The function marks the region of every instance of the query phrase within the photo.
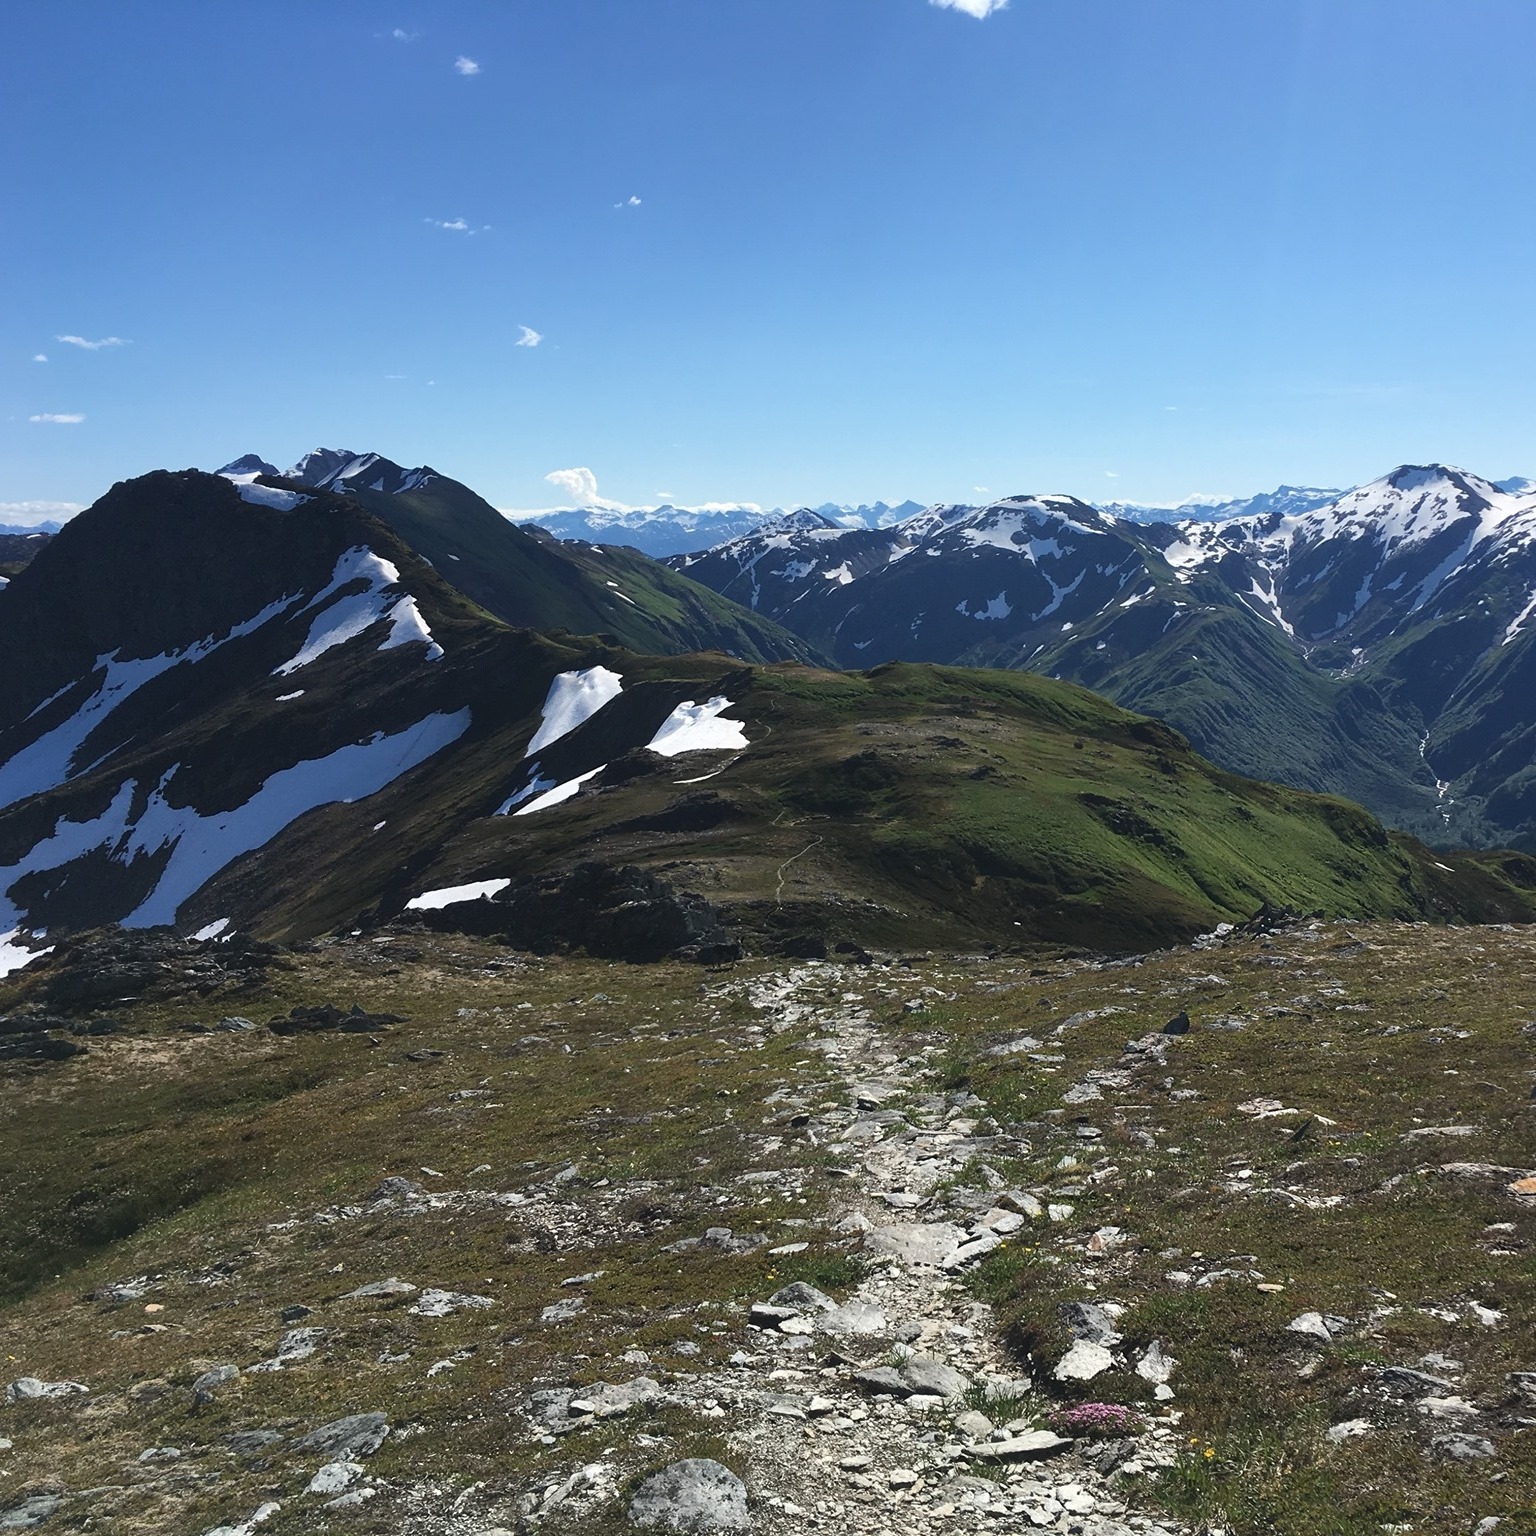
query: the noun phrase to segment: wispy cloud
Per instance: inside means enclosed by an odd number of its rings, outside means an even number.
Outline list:
[[[1115,479],[1120,478],[1120,473],[1106,470],[1104,473],[1106,478]]]
[[[478,75],[481,71],[481,67],[477,61],[461,54],[456,58],[453,68],[462,76],[468,77]]]
[[[0,523],[31,526],[48,521],[64,521],[83,510],[83,504],[61,501],[29,500],[13,502],[0,502]]]
[[[544,340],[543,335],[527,325],[519,324],[521,335],[515,344],[519,347],[535,348]]]
[[[629,207],[637,207],[642,205],[642,198],[632,195],[627,198],[613,205],[615,209],[621,209]]]
[[[1008,0],[929,0],[930,5],[940,8],[956,10],[977,19],[983,19],[1007,7]]]
[[[396,26],[389,35],[392,39],[401,42],[414,42],[422,35],[418,32],[409,32]]]
[[[77,424],[83,422],[86,418],[83,413],[38,413],[30,416],[29,421],[33,423],[64,424]]]
[[[49,359],[45,353],[38,353],[33,356],[32,360],[36,363],[47,363]]]
[[[67,334],[56,336],[57,341],[85,350],[93,351],[130,345],[128,340],[115,336],[109,336],[96,340],[91,340],[81,336]]]
[[[491,230],[490,224],[474,226],[462,217],[457,217],[451,220],[443,220],[427,217],[424,222],[439,229],[450,232],[471,235]]]

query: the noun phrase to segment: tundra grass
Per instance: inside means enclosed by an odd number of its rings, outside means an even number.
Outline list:
[[[1458,1536],[1489,1515],[1518,1531],[1536,1529],[1536,1410],[1511,1387],[1509,1372],[1536,1370],[1536,1201],[1509,1190],[1517,1172],[1536,1170],[1535,936],[1526,928],[1468,930],[1315,924],[1106,967],[1071,961],[988,973],[986,989],[958,984],[939,1039],[950,1081],[968,1083],[1031,1148],[1001,1172],[1072,1214],[1024,1232],[971,1273],[970,1286],[996,1306],[1014,1347],[1044,1380],[1070,1341],[1058,1308],[1065,1299],[1117,1301],[1131,1359],[1155,1339],[1180,1362],[1171,1380],[1186,1450],[1174,1470],[1143,1480],[1141,1499],[1241,1536],[1334,1536],[1386,1529]],[[1444,1418],[1383,1393],[1374,1372],[1395,1364],[1451,1380]],[[1151,1385],[1124,1369],[1057,1394],[1151,1404]],[[1167,1041],[1166,1061],[1121,1059],[1126,1042],[1156,1031],[1183,1009],[1192,1029]],[[1491,1439],[1496,1455],[1467,1462],[1444,1459],[1432,1441],[1454,1431]],[[1348,1319],[1331,1343],[1311,1342],[1286,1326],[1307,1311]],[[1096,1100],[1070,1091],[1106,1066],[1131,1073]],[[1366,1432],[1330,1442],[1328,1427],[1363,1420]],[[1039,1049],[990,1054],[1026,1034]]]

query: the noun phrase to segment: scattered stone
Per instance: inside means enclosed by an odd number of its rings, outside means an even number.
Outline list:
[[[406,1200],[422,1198],[428,1195],[425,1187],[417,1182],[401,1176],[390,1176],[383,1179],[367,1198],[369,1203],[387,1200]]]
[[[976,1460],[1006,1462],[1039,1460],[1058,1454],[1070,1448],[1074,1442],[1049,1430],[1032,1430],[1001,1440],[995,1440],[967,1447],[964,1454]]]
[[[416,1292],[418,1288],[413,1284],[397,1278],[391,1277],[386,1279],[368,1283],[344,1294],[343,1299],[354,1299],[411,1294]]]
[[[34,1377],[23,1377],[12,1382],[6,1387],[5,1396],[7,1401],[13,1403],[27,1400],[46,1399],[57,1399],[87,1393],[89,1389],[83,1384],[71,1381],[46,1382]]]
[[[1162,1027],[1161,1034],[1168,1036],[1176,1036],[1189,1034],[1191,1027],[1191,1023],[1187,1011],[1182,1010]]]
[[[1412,1396],[1425,1396],[1438,1393],[1455,1394],[1456,1384],[1441,1377],[1405,1367],[1385,1367],[1376,1372],[1376,1382],[1385,1390],[1395,1395]]]
[[[28,1530],[40,1525],[51,1517],[60,1507],[63,1501],[61,1496],[54,1494],[40,1494],[26,1497],[0,1511],[0,1530]]]
[[[1153,1340],[1135,1367],[1136,1375],[1155,1385],[1167,1384],[1178,1364],[1177,1360],[1167,1354],[1160,1340]]]
[[[181,1459],[183,1453],[179,1448],[169,1447],[151,1447],[141,1452],[137,1459],[139,1463],[146,1464],[164,1462],[171,1462]]]
[[[973,1384],[971,1378],[936,1358],[924,1355],[913,1355],[900,1366],[900,1375],[911,1393],[930,1395],[943,1399],[961,1398]]]
[[[1053,1375],[1057,1381],[1088,1381],[1114,1366],[1114,1357],[1103,1344],[1084,1339],[1078,1339],[1054,1368]]]
[[[967,1235],[963,1229],[951,1223],[904,1223],[874,1229],[865,1236],[865,1248],[872,1253],[891,1256],[914,1268],[941,1268],[966,1240]]]
[[[459,1310],[488,1308],[494,1305],[493,1298],[469,1293],[459,1293],[430,1287],[422,1291],[416,1304],[407,1309],[410,1314],[428,1317],[442,1317]],[[580,1311],[580,1301],[576,1298],[577,1308]],[[572,1304],[566,1301],[562,1306]]]
[[[219,1526],[206,1531],[203,1536],[253,1536],[256,1529],[280,1512],[281,1506],[277,1501],[269,1501],[259,1506],[248,1519],[235,1526]]]
[[[1375,1426],[1369,1419],[1357,1418],[1330,1426],[1325,1432],[1325,1439],[1332,1444],[1339,1444],[1349,1439],[1366,1435],[1374,1432]]]
[[[746,1487],[734,1473],[718,1462],[700,1457],[676,1462],[647,1478],[637,1490],[628,1508],[628,1520],[637,1526],[697,1536],[720,1531],[747,1531],[750,1526]]]
[[[983,1413],[975,1410],[970,1410],[956,1416],[953,1422],[956,1430],[968,1439],[975,1441],[987,1440],[995,1430],[992,1420]]]
[[[540,1322],[557,1324],[570,1321],[585,1312],[587,1304],[584,1298],[578,1295],[565,1298],[543,1308],[540,1313]]]
[[[324,1464],[313,1476],[305,1489],[307,1493],[318,1495],[333,1495],[342,1492],[365,1473],[365,1468],[357,1462],[339,1460]]]
[[[206,1371],[194,1380],[192,1388],[194,1402],[200,1404],[210,1402],[216,1389],[238,1378],[240,1374],[239,1368],[232,1364],[220,1364]]]
[[[1075,1339],[1102,1344],[1111,1344],[1119,1341],[1120,1336],[1109,1313],[1104,1307],[1094,1303],[1070,1302],[1062,1305],[1059,1310],[1061,1318]]]
[[[243,1456],[255,1455],[283,1442],[285,1438],[281,1433],[271,1430],[251,1430],[235,1432],[224,1436],[224,1441],[235,1454]]]
[[[368,1013],[355,1003],[348,1012],[329,1004],[305,1006],[297,1004],[288,1015],[269,1019],[267,1026],[272,1033],[283,1036],[331,1030],[350,1033],[369,1033],[382,1032],[395,1024],[407,1021],[406,1016],[384,1013]]]
[[[302,1452],[319,1452],[334,1460],[352,1460],[375,1453],[390,1433],[386,1414],[380,1412],[369,1412],[345,1417],[320,1426],[295,1442],[295,1449]]]
[[[279,1340],[274,1358],[251,1365],[248,1370],[254,1372],[275,1372],[311,1357],[330,1330],[317,1327],[301,1327],[289,1331]]]
[[[1462,1462],[1490,1458],[1496,1455],[1496,1449],[1492,1441],[1485,1437],[1459,1432],[1435,1436],[1430,1443],[1431,1452],[1439,1459]]]
[[[877,1366],[857,1370],[854,1374],[855,1383],[864,1390],[873,1394],[886,1394],[904,1398],[911,1394],[912,1389],[902,1375],[894,1368],[887,1366]]]

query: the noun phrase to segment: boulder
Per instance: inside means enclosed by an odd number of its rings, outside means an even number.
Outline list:
[[[746,1487],[735,1474],[716,1460],[692,1458],[671,1464],[643,1481],[629,1504],[628,1519],[637,1527],[679,1533],[683,1536],[703,1536],[715,1532],[747,1531],[750,1526]]]
[[[371,1412],[344,1417],[320,1426],[295,1442],[295,1449],[301,1452],[324,1454],[330,1461],[353,1460],[376,1452],[390,1432],[387,1417],[383,1412]]]

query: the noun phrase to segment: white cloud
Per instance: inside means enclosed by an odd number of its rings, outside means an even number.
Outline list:
[[[33,423],[68,424],[77,424],[82,422],[86,419],[84,413],[40,413],[29,416],[29,421]]]
[[[541,333],[526,325],[520,323],[519,328],[522,334],[515,345],[519,347],[533,348],[538,346],[544,338]]]
[[[1121,478],[1119,472],[1107,471],[1104,471],[1106,478],[1115,479]]]
[[[488,231],[492,228],[489,224],[478,226],[473,226],[461,216],[450,220],[441,220],[429,217],[423,221],[436,228],[455,233],[461,233],[472,236],[480,232]]]
[[[33,356],[32,360],[36,363],[44,363],[48,362],[47,354],[39,353]]]
[[[83,504],[61,501],[32,500],[13,502],[0,502],[0,522],[16,525],[32,526],[47,521],[65,521],[83,510]]]
[[[397,27],[391,30],[390,36],[393,40],[404,42],[412,42],[418,39],[421,34],[417,32],[408,32],[401,28]]]
[[[642,198],[632,195],[627,198],[613,205],[615,209],[622,209],[628,207],[637,207],[642,205]]]
[[[546,481],[565,491],[578,506],[609,507],[618,505],[599,496],[595,473],[585,466],[552,471],[544,477]]]
[[[977,19],[983,19],[1005,8],[1009,0],[929,0],[930,5],[940,8],[956,10]]]
[[[454,65],[455,70],[462,76],[468,77],[478,75],[481,71],[481,67],[478,62],[464,55],[460,55],[456,59]]]
[[[76,335],[60,335],[55,338],[62,343],[91,351],[123,346],[131,344],[125,339],[115,336],[109,336],[95,341]]]

